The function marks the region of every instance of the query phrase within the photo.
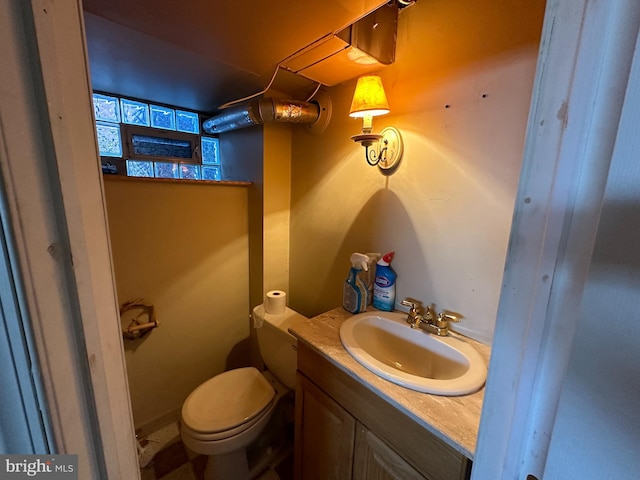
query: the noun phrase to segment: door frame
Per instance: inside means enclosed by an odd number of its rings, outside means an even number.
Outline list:
[[[562,386],[567,367],[601,211],[607,179],[640,25],[640,6],[634,0],[613,0],[606,2],[583,0],[552,0],[547,4],[518,192],[504,274],[472,479],[523,479],[530,475],[542,478]]]
[[[21,0],[3,0],[0,32],[3,48],[0,52],[0,64],[12,67],[0,69],[0,133],[3,139],[2,178],[9,222],[5,239],[13,242],[25,307],[23,320],[32,336],[44,392],[46,413],[52,433],[48,448],[54,453],[78,454],[78,478],[95,479],[140,478],[117,299],[113,274],[101,170],[94,128],[92,100],[81,1]]]
[[[577,306],[584,286],[626,82],[635,42],[637,9],[633,1],[548,0],[526,144],[480,428],[473,478],[523,478],[523,472],[537,473],[546,458],[545,437],[552,422],[575,327]],[[2,109],[12,115],[31,113],[40,122],[18,124],[29,132],[25,151],[25,136],[5,134],[7,158],[2,167],[14,234],[54,431],[60,450],[81,455],[91,467],[81,478],[139,478],[136,450],[108,236],[102,181],[93,126],[91,95],[81,1],[6,0],[11,20],[28,22],[24,45],[14,44],[2,55],[15,56],[37,88],[31,93],[15,84],[25,103],[2,100]]]

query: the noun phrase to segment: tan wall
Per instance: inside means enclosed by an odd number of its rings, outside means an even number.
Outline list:
[[[380,71],[393,113],[373,120],[375,132],[390,124],[400,129],[405,141],[404,157],[396,173],[387,177],[365,163],[364,149],[349,139],[360,130],[360,121],[347,117],[355,80],[330,89],[334,113],[326,133],[316,136],[294,129],[292,153],[292,191],[290,279],[291,306],[310,316],[341,304],[343,282],[349,267],[349,253],[356,251],[397,251],[393,266],[399,275],[397,302],[407,295],[465,315],[459,330],[487,343],[492,337],[523,146],[545,1],[505,0],[494,2],[432,0],[418,3],[400,13],[396,63]]]
[[[249,314],[247,188],[233,187],[115,180],[104,181],[119,303],[140,297],[154,304],[161,325],[142,340],[125,341],[127,366],[135,425],[139,427],[180,407],[187,395],[204,380],[224,370],[227,359],[234,346],[249,336]],[[247,351],[243,362],[249,362]],[[242,362],[243,352],[240,348],[239,353]]]
[[[263,165],[264,149],[262,127],[250,127],[223,133],[220,137],[220,150],[222,166],[223,180],[249,181],[253,183],[247,188],[248,203],[249,261],[250,305],[257,305],[262,301],[263,289],[263,199],[264,192]]]
[[[264,250],[264,291],[278,289],[288,291],[289,287],[289,250],[291,171],[291,126],[286,124],[265,124],[264,129],[264,143],[265,147],[264,166],[263,246]]]
[[[223,166],[223,179],[251,181],[252,185],[248,187],[249,211],[249,266],[250,308],[262,303],[266,292],[275,289],[288,290],[289,283],[289,225],[291,162],[291,126],[287,124],[277,124],[272,123],[223,133],[220,137],[221,155]],[[251,335],[251,364],[260,368],[262,363],[253,329]]]

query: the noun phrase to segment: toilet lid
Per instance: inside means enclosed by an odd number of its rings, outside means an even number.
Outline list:
[[[182,407],[182,418],[191,430],[201,432],[219,432],[233,428],[246,422],[260,413],[271,403],[275,396],[274,388],[256,368],[248,367],[228,371],[213,377],[196,388],[188,397]]]

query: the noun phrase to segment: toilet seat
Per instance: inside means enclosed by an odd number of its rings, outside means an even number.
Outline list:
[[[263,413],[268,410],[274,401],[276,393],[273,387],[257,369],[252,367],[246,367],[232,370],[219,374],[203,383],[188,396],[182,407],[182,422],[193,438],[205,441],[211,441],[226,438],[240,433],[259,421]]]
[[[202,432],[191,429],[184,417],[185,412],[189,418],[188,412],[184,408],[181,417],[181,437],[185,445],[194,452],[205,455],[224,455],[239,449],[243,449],[257,438],[271,419],[282,398],[290,391],[269,372],[265,371],[260,373],[275,391],[275,395],[271,402],[262,410],[246,422],[227,430],[214,433]],[[227,394],[227,404],[233,401]]]

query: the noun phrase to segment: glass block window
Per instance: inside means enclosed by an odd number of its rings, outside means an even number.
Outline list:
[[[221,180],[221,172],[219,164],[214,166],[208,165],[202,165],[201,170],[202,180],[219,181]]]
[[[120,128],[119,124],[113,124],[102,122],[96,122],[96,127],[99,151],[101,156],[114,157],[122,157],[123,152]]]
[[[188,133],[199,134],[199,118],[196,113],[178,110],[175,111],[176,119],[176,130],[179,131]]]
[[[103,159],[103,173],[122,174],[126,171],[127,176],[167,179],[176,179],[220,181],[222,177],[219,144],[218,138],[200,135],[200,117],[198,113],[105,94],[93,93],[93,102],[99,151]]]
[[[200,180],[201,178],[200,169],[200,165],[190,164],[180,164],[180,179]]]
[[[150,105],[150,115],[151,127],[172,130],[176,130],[175,123],[175,111],[170,108],[154,105]]]
[[[171,178],[175,179],[179,178],[179,164],[175,163],[163,162],[155,162],[155,178]]]
[[[127,174],[128,176],[141,177],[154,177],[154,169],[153,162],[148,161],[126,160]]]
[[[118,123],[120,122],[120,117],[119,98],[98,94],[94,94],[93,99],[94,113],[96,121],[100,121]]]
[[[148,104],[126,99],[121,99],[122,122],[129,124],[143,126],[150,126],[149,113],[149,108]]]
[[[205,137],[201,137],[202,157],[202,164],[220,164],[219,151],[219,142],[218,138],[212,137]]]

